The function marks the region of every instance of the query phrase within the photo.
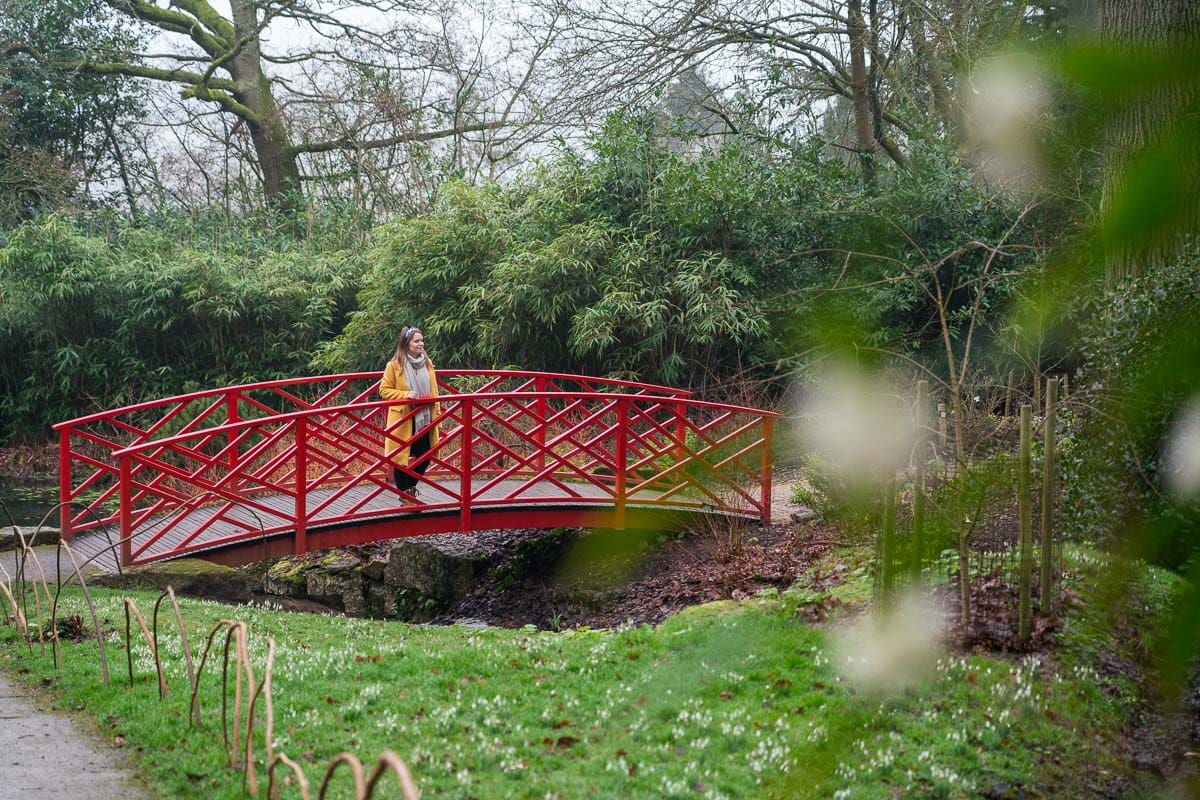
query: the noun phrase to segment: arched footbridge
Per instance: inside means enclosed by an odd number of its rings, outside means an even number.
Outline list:
[[[417,413],[417,402],[378,400],[379,373],[358,373],[265,382],[203,391],[103,412],[59,424],[60,522],[64,537],[86,556],[111,546],[125,566],[194,554],[231,565],[324,548],[416,535],[500,528],[567,526],[623,528],[676,525],[687,515],[705,514],[766,521],[770,520],[773,412],[696,400],[688,392],[660,386],[574,375],[511,371],[447,370],[439,373],[438,444],[422,458],[429,462],[417,495],[397,490],[382,452],[385,436],[397,434],[384,423],[388,406],[406,406],[408,418]]]

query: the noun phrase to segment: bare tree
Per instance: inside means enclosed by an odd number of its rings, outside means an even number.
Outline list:
[[[112,9],[156,31],[153,48],[135,52],[90,52],[83,58],[59,58],[55,53],[35,53],[61,69],[139,78],[176,86],[186,107],[208,106],[233,123],[221,126],[216,141],[228,145],[247,136],[264,199],[274,209],[295,210],[303,195],[301,188],[308,178],[358,186],[368,174],[397,168],[397,147],[416,154],[427,143],[446,141],[460,166],[483,153],[498,153],[501,161],[511,155],[505,145],[520,146],[520,130],[536,115],[537,101],[529,98],[540,85],[529,80],[544,49],[523,40],[506,55],[528,58],[523,73],[505,74],[494,59],[485,59],[485,37],[470,37],[449,25],[456,8],[412,5],[403,0],[363,0],[333,5],[305,0],[232,0],[228,16],[205,0],[175,0],[163,6],[152,0],[104,0]],[[367,158],[367,153],[392,150],[381,158]],[[19,43],[8,52],[23,50]]]
[[[911,142],[944,132],[963,142],[961,100],[965,78],[976,55],[997,43],[1024,35],[1046,21],[1036,4],[999,0],[715,0],[700,3],[692,0],[546,0],[543,8],[566,26],[555,56],[563,82],[606,103],[643,101],[664,89],[671,79],[697,67],[732,92],[755,98],[762,107],[770,107],[775,125],[793,120],[799,107],[837,113],[847,107],[852,124],[844,146],[856,153],[869,182],[878,157],[904,167]],[[933,112],[931,124],[912,112],[922,108]]]

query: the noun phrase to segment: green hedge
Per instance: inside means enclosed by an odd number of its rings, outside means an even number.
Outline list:
[[[289,246],[278,240],[249,235],[233,241],[181,236],[179,229],[119,227],[105,235],[85,232],[78,223],[56,215],[14,230],[0,250],[0,423],[9,436],[41,432],[55,421],[106,407],[223,384],[290,376],[307,373],[316,344],[338,332],[352,306],[363,266],[352,250],[317,251],[301,243]]]
[[[1200,555],[1200,502],[1174,496],[1163,484],[1163,455],[1172,424],[1200,381],[1200,343],[1195,335],[1200,328],[1200,254],[1192,253],[1172,267],[1123,285],[1104,296],[1084,334],[1081,350],[1085,363],[1065,418],[1065,436],[1059,450],[1064,482],[1064,524],[1070,535],[1094,541],[1107,541],[1116,536],[1129,536],[1143,554],[1166,566],[1178,569]]]

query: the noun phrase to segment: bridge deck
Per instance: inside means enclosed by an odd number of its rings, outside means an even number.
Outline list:
[[[534,512],[545,509],[575,506],[612,512],[612,496],[597,486],[580,482],[570,486],[579,496],[574,498],[549,480],[529,485],[525,481],[509,480],[498,483],[472,499],[472,513],[479,516],[500,509]],[[383,493],[367,501],[355,511],[355,519],[333,524],[313,524],[308,531],[351,527],[384,521],[397,528],[406,520],[415,522],[425,516],[457,516],[460,510],[457,495],[460,488],[459,479],[442,481],[424,480],[420,487],[419,505],[414,505],[391,493]],[[262,506],[278,510],[278,515],[252,512],[242,505],[224,512],[232,521],[217,519],[191,542],[190,547],[200,546],[197,555],[208,556],[222,548],[218,545],[205,548],[205,543],[216,542],[241,531],[233,521],[256,527],[270,528],[289,523],[295,500],[289,495],[267,495],[254,498]],[[214,505],[189,511],[141,556],[141,560],[154,560],[175,550],[195,531],[202,528],[224,506]],[[112,546],[120,537],[116,525],[78,533],[71,543],[81,561],[94,558],[91,564],[106,570],[116,570],[117,557]],[[367,497],[373,487],[357,486],[349,489],[321,513],[326,516],[348,513]],[[663,509],[663,504],[655,502],[657,492],[645,490],[627,496],[631,512],[644,502],[646,508]],[[169,520],[176,520],[179,515],[167,515],[147,522],[135,543],[154,534]],[[336,489],[309,490],[309,508],[319,507]],[[291,539],[294,530],[266,534],[265,540]],[[490,481],[477,478],[472,486],[481,488]],[[422,529],[410,535],[419,535],[431,531]],[[398,538],[405,534],[398,530],[391,535]],[[687,510],[681,504],[674,510]]]

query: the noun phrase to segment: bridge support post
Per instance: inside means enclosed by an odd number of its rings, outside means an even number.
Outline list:
[[[307,517],[307,464],[308,458],[307,449],[308,427],[306,418],[300,417],[295,420],[296,430],[296,460],[294,485],[295,495],[295,518],[294,555],[301,555],[307,552],[307,539],[306,535]]]
[[[538,448],[535,462],[535,469],[539,473],[544,469],[546,461],[546,421],[549,415],[549,404],[547,399],[541,394],[547,391],[546,379],[542,376],[536,377],[535,388],[538,395],[535,401],[536,430],[534,440]]]
[[[765,527],[771,523],[772,490],[773,435],[774,418],[766,415],[763,419],[763,453],[761,471],[761,522]]]
[[[237,444],[236,443],[239,432],[231,430],[228,434],[227,439],[227,446],[230,451],[227,459],[228,467],[232,470],[237,467],[239,457]],[[239,396],[236,392],[229,395],[226,402],[227,420],[227,424],[232,424],[240,421],[239,406]]]
[[[616,510],[615,527],[619,530],[624,530],[626,525],[627,462],[627,447],[629,435],[629,416],[628,401],[623,398],[618,398],[616,405],[617,418],[616,433],[617,437],[615,449],[615,472]]]
[[[472,400],[462,400],[462,441],[460,449],[461,456],[460,465],[460,517],[459,528],[460,532],[465,533],[471,530],[471,517],[473,454],[473,448],[474,410]]]
[[[61,504],[59,510],[60,534],[63,539],[68,541],[72,539],[71,521],[72,517],[70,504],[71,492],[70,427],[65,427],[59,430],[59,500]]]
[[[132,557],[131,537],[132,533],[132,508],[131,461],[129,456],[120,457],[119,471],[119,546],[121,567],[127,567],[131,565]]]
[[[687,408],[685,404],[681,403],[676,403],[674,409],[676,418],[675,427],[675,440],[674,455],[676,463],[683,462],[685,455],[687,436]]]

